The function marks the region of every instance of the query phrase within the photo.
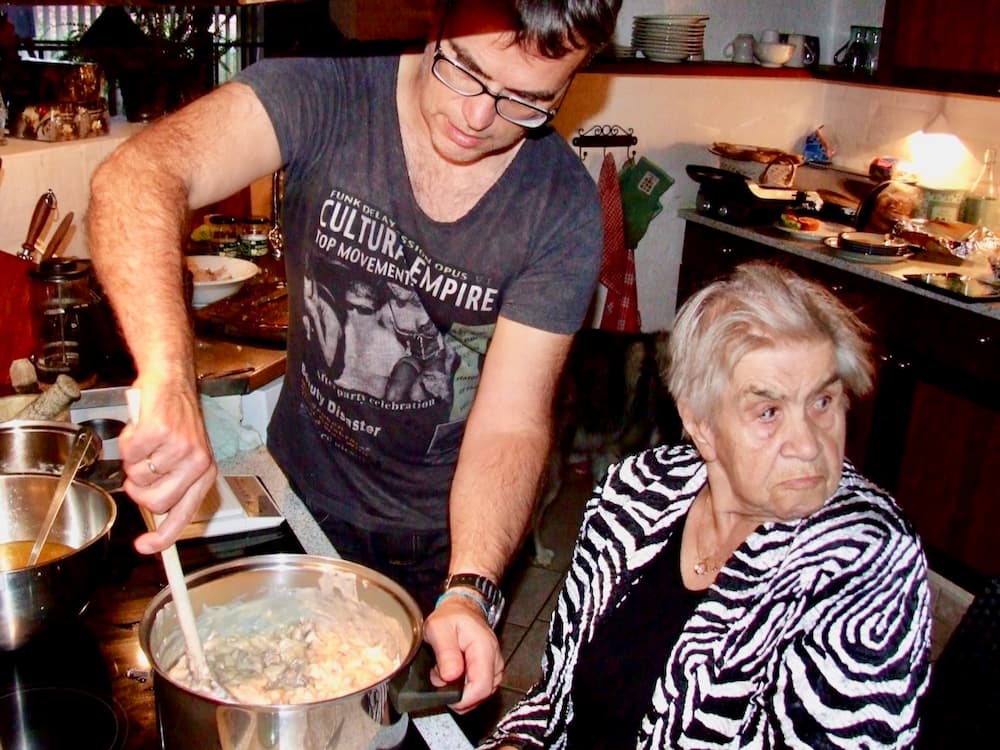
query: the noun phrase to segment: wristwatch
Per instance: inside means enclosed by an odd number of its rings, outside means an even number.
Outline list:
[[[498,586],[491,580],[484,576],[467,573],[460,573],[449,576],[444,585],[444,591],[459,587],[470,588],[477,592],[483,599],[485,616],[488,623],[491,628],[495,627],[503,611],[505,604],[504,596]]]

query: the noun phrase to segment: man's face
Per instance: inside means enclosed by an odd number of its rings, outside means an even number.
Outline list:
[[[712,416],[689,429],[709,467],[709,479],[714,496],[729,498],[740,511],[763,520],[801,518],[819,509],[839,484],[845,444],[847,396],[837,374],[834,347],[829,341],[783,342],[772,347],[753,350],[738,361],[721,401],[713,410]]]
[[[442,53],[472,73],[494,93],[508,93],[544,109],[553,109],[561,101],[574,72],[588,54],[585,50],[575,51],[558,60],[549,59],[511,43],[512,36],[502,15],[484,3],[463,3],[447,17],[440,45]],[[504,151],[523,139],[527,130],[498,116],[494,98],[486,94],[478,96],[463,96],[451,90],[432,75],[430,69],[435,47],[433,43],[426,48],[421,78],[420,109],[429,129],[433,146],[440,156],[454,163],[472,163],[488,155]]]

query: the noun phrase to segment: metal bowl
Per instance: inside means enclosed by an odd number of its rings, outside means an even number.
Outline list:
[[[44,473],[49,474],[60,474],[74,439],[80,429],[89,429],[76,424],[54,421],[16,420],[0,423],[0,474]],[[102,447],[100,438],[94,433],[78,473],[86,475],[100,456]]]
[[[48,538],[74,548],[71,553],[34,566],[0,571],[0,650],[12,650],[21,647],[37,634],[52,626],[77,616],[85,609],[99,582],[109,543],[109,535],[117,513],[115,502],[108,493],[87,482],[74,479]],[[44,474],[10,474],[0,476],[0,545],[10,542],[35,541],[58,481],[57,477]]]

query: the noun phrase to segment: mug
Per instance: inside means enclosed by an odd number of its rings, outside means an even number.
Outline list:
[[[770,29],[764,30],[761,34],[761,41],[769,43],[775,43],[779,42],[780,35],[777,29]]]
[[[738,34],[724,49],[723,55],[727,58],[731,58],[734,63],[753,63],[754,59],[753,47],[754,41],[754,37],[750,34]]]
[[[815,46],[807,40],[818,38],[795,33],[785,35],[785,41],[795,47],[790,58],[785,64],[786,66],[800,68],[811,66],[816,64],[818,58]]]

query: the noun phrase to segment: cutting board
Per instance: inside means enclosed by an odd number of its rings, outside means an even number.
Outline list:
[[[0,296],[0,391],[10,391],[10,365],[14,360],[27,357],[32,354],[35,347],[36,337],[34,317],[32,313],[31,290],[30,278],[28,272],[35,265],[9,253],[0,250],[0,278],[2,282],[3,292]]]

